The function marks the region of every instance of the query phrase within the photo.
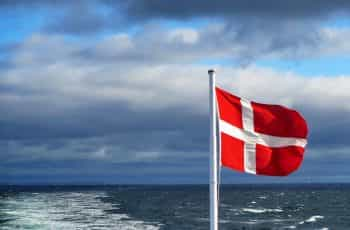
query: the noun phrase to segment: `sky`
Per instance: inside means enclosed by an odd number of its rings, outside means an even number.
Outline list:
[[[101,0],[81,1],[5,0],[0,3],[0,184],[169,184],[208,183],[209,152],[208,69],[217,68],[217,85],[240,96],[259,102],[285,105],[298,110],[307,120],[310,132],[309,141],[301,168],[289,177],[277,178],[248,175],[222,168],[222,183],[275,183],[350,182],[350,64],[350,2],[346,0],[285,1],[275,0],[234,1],[230,0],[181,0],[173,1],[151,0],[127,0],[123,1]]]

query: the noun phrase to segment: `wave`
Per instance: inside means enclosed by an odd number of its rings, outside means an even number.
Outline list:
[[[316,215],[314,216],[312,216],[306,220],[304,221],[309,223],[310,222],[315,222],[319,219],[323,219],[324,217],[325,216]]]
[[[31,229],[96,229],[142,230],[159,230],[161,223],[146,223],[141,220],[134,219],[126,214],[122,213],[115,213],[114,211],[119,210],[118,205],[104,202],[100,199],[107,196],[104,192],[73,193],[67,192],[58,192],[56,193],[22,194],[1,201],[2,209],[3,213],[9,221],[7,221],[2,225],[2,229],[12,229],[16,228]]]
[[[247,212],[259,214],[261,213],[276,212],[283,212],[283,210],[281,209],[273,209],[257,208],[242,208],[242,211]]]
[[[318,219],[322,219],[325,217],[320,215],[314,215],[316,216],[311,216],[311,217],[303,221],[299,222],[299,224],[310,223],[316,222]]]

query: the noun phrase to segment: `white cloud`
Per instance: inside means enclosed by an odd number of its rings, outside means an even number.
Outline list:
[[[187,63],[161,62],[155,61],[148,64],[139,59],[129,62],[112,58],[113,62],[88,58],[79,54],[86,50],[86,44],[81,44],[50,35],[33,35],[14,53],[12,61],[16,65],[12,68],[1,72],[0,84],[4,90],[0,91],[0,109],[7,112],[1,114],[1,121],[11,124],[20,124],[24,121],[34,125],[50,123],[52,119],[66,130],[78,123],[85,128],[86,124],[75,118],[80,116],[89,121],[90,114],[94,114],[94,119],[104,120],[108,116],[107,122],[118,120],[119,124],[125,123],[130,125],[138,121],[127,120],[136,117],[140,120],[147,112],[148,120],[152,113],[157,115],[157,119],[162,118],[161,124],[154,124],[158,127],[168,126],[169,109],[179,114],[171,114],[172,119],[184,114],[191,114],[191,119],[197,115],[201,120],[208,115],[208,78],[206,65],[193,64],[200,52],[190,56],[191,61]],[[325,128],[329,133],[346,132],[350,122],[350,104],[346,103],[350,98],[350,76],[320,76],[306,77],[290,72],[286,72],[250,65],[243,67],[231,67],[217,65],[217,77],[218,85],[246,98],[266,103],[284,104],[298,109],[307,116],[312,126],[313,136],[325,138]],[[146,37],[142,44],[142,36],[136,38],[123,34],[117,34],[98,42],[94,49],[104,55],[109,42],[116,45],[115,51],[122,53],[144,47],[153,39]],[[178,34],[191,37],[189,41],[199,44],[203,38],[203,31],[169,30],[166,34]],[[163,37],[157,37],[161,44],[160,53],[166,58],[173,55],[170,51],[165,54]],[[102,158],[108,155],[106,150],[93,148],[93,153]],[[99,109],[100,104],[113,109],[114,115]],[[155,153],[160,149],[144,149],[144,153]],[[72,120],[59,120],[71,113]],[[175,51],[175,59],[180,57],[181,53],[186,51]],[[100,131],[89,135],[104,135],[104,131]],[[118,114],[119,108],[124,108],[123,115]],[[108,125],[102,123],[101,129],[108,129]],[[121,151],[108,147],[108,151]],[[43,152],[43,148],[32,151]],[[75,148],[67,152],[76,152]],[[126,119],[124,123],[119,119]]]
[[[101,55],[102,56],[107,56],[105,55],[112,57],[117,54],[124,53],[126,54],[128,52],[133,49],[134,49],[134,44],[132,40],[128,34],[121,33],[121,34],[112,35],[107,37],[97,44],[96,49],[97,54]]]
[[[123,102],[135,110],[144,109],[148,110],[175,107],[181,107],[202,113],[207,112],[207,69],[204,65],[182,64],[154,64],[150,66],[144,65],[124,65],[118,62],[112,63],[97,62],[92,65],[84,59],[72,55],[72,43],[51,36],[35,35],[18,50],[13,60],[16,64],[15,68],[2,73],[1,83],[16,90],[2,92],[1,100],[4,105],[12,103],[46,104],[46,105],[54,103],[59,109],[73,107],[81,103],[116,102]],[[220,85],[240,95],[265,102],[310,106],[326,110],[350,110],[350,106],[343,102],[350,100],[350,78],[346,76],[323,76],[305,77],[289,72],[283,72],[251,65],[250,66],[234,68],[219,66],[218,73],[218,81]],[[131,43],[126,35],[121,35],[111,39],[115,42],[121,40]],[[41,62],[41,55],[46,56],[50,59],[56,58],[54,62]],[[21,89],[30,92],[23,97],[20,93]],[[42,51],[59,50],[60,54]],[[32,47],[39,47],[40,53]],[[73,50],[80,49],[76,46]],[[27,66],[27,62],[33,63]],[[23,55],[31,58],[27,59]]]
[[[99,149],[91,154],[92,158],[100,159],[104,159],[108,157],[109,153],[108,155],[106,147],[103,147]]]
[[[195,29],[191,29],[187,28],[185,29],[177,29],[171,30],[168,34],[169,43],[170,42],[174,42],[172,41],[188,44],[194,44],[198,42],[199,38],[199,33]]]
[[[331,56],[342,55],[340,56],[346,55],[350,50],[350,43],[348,39],[347,39],[350,35],[350,29],[348,28],[339,28],[325,27],[320,30],[320,31],[322,35],[322,39],[320,42],[318,54],[321,55],[327,55]],[[317,54],[317,51],[314,52]]]

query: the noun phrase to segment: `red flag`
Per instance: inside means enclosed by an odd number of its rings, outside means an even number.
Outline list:
[[[303,159],[304,149],[307,142],[306,138],[308,131],[306,121],[298,112],[279,105],[272,105],[264,104],[248,101],[233,95],[217,87],[216,91],[219,115],[219,124],[221,152],[221,159],[222,165],[238,171],[261,175],[280,176],[285,176],[298,169]]]

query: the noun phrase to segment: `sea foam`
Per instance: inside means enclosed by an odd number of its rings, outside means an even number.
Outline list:
[[[161,223],[146,223],[140,220],[135,219],[126,214],[113,212],[113,210],[118,210],[118,205],[104,202],[100,199],[107,196],[104,192],[90,192],[86,193],[66,192],[51,193],[29,194],[22,194],[2,201],[2,205],[7,207],[3,209],[5,214],[9,217],[10,221],[6,222],[2,229],[13,229],[20,226],[26,229],[58,229],[62,230],[69,229],[108,229],[131,230],[159,230]]]
[[[260,213],[275,212],[283,212],[283,210],[281,209],[273,209],[257,208],[242,208],[242,211],[246,212],[255,213]]]
[[[299,222],[299,224],[310,223],[316,222],[318,219],[322,219],[325,217],[320,215],[314,215],[316,216],[311,216],[311,217],[303,221]]]

